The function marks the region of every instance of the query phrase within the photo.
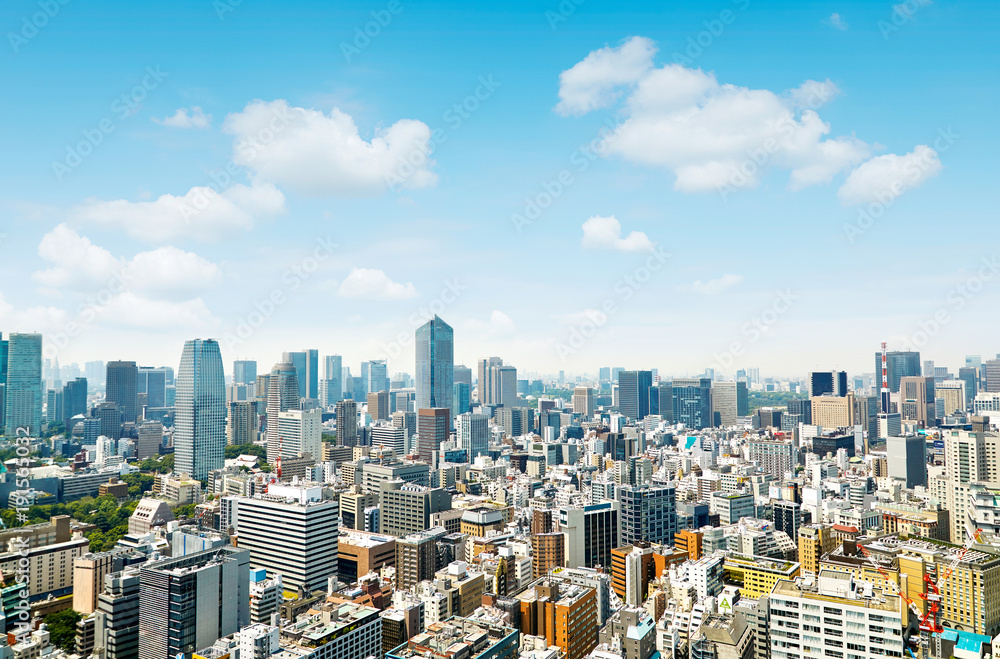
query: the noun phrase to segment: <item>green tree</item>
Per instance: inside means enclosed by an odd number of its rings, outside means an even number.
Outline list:
[[[266,460],[266,447],[258,444],[244,444],[236,445],[226,446],[224,450],[225,459],[234,459],[241,455],[254,455],[262,460]]]
[[[76,634],[76,625],[82,618],[81,614],[72,609],[66,609],[45,616],[44,621],[50,634],[50,639],[53,644],[62,649],[68,652],[73,651]]]

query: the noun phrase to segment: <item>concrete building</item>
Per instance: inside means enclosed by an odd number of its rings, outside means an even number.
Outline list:
[[[335,500],[323,500],[320,486],[297,486],[272,484],[266,493],[250,498],[237,499],[237,530],[240,547],[248,551],[250,566],[267,570],[269,576],[281,575],[285,584],[294,588],[302,586],[311,591],[326,587],[328,578],[338,575],[338,527],[339,507]]]
[[[94,650],[100,650],[105,659],[135,659],[139,654],[140,594],[140,571],[136,568],[131,568],[123,572],[115,572],[105,575],[103,590],[98,596],[94,622]]]
[[[565,652],[567,659],[584,659],[598,643],[597,603],[594,589],[578,585],[568,585],[556,580],[542,579],[517,597],[520,607],[521,633],[544,637],[550,646],[557,646]]]
[[[558,531],[566,534],[566,566],[572,568],[583,567],[592,568],[600,566],[609,569],[611,562],[611,551],[622,544],[619,525],[620,513],[620,504],[616,502],[604,502],[581,507],[563,507],[558,510]]]
[[[927,462],[926,439],[922,434],[903,437],[886,437],[887,464],[889,477],[902,481],[904,487],[910,488],[927,485]]]
[[[415,635],[404,644],[386,652],[385,659],[420,659],[434,657],[446,659],[515,659],[519,656],[520,634],[517,629],[474,619],[455,617],[445,621],[428,623],[426,631]]]
[[[177,558],[170,558],[144,564],[140,570],[139,659],[170,659],[180,654],[189,654],[213,644],[219,638],[236,632],[249,623],[249,553],[243,549],[224,547]]]
[[[441,488],[429,488],[397,480],[382,482],[380,493],[380,501],[381,533],[399,537],[429,529],[430,514],[451,509],[451,494]]]
[[[709,499],[711,514],[719,514],[720,523],[727,525],[734,524],[744,517],[755,517],[754,498],[752,494],[744,492],[727,492],[717,491],[712,493]]]
[[[394,566],[396,562],[396,539],[391,537],[355,531],[355,532],[341,532],[338,541],[338,567],[340,580],[347,584],[353,584],[360,578],[372,572],[377,572],[384,566]]]

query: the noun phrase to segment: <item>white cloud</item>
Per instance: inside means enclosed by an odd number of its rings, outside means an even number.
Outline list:
[[[153,117],[153,121],[165,126],[186,129],[203,129],[208,128],[211,124],[212,116],[203,112],[202,108],[197,106],[193,106],[190,111],[186,108],[179,108],[173,115],[160,119]]]
[[[850,27],[848,24],[840,14],[835,12],[831,14],[829,18],[824,21],[824,23],[838,30],[846,30]]]
[[[605,141],[608,152],[640,165],[670,170],[675,176],[674,188],[688,193],[757,185],[767,170],[781,169],[789,171],[789,186],[794,189],[826,182],[870,156],[870,146],[853,136],[829,137],[830,125],[822,121],[815,110],[840,93],[834,82],[807,80],[800,87],[780,93],[720,83],[712,73],[672,63],[655,69],[650,60],[655,49],[651,41],[636,37],[617,49],[604,48],[594,52],[560,77],[560,112],[580,114],[614,101],[623,85],[634,84],[621,105],[626,118]],[[624,53],[629,46],[633,57],[625,58]],[[630,66],[620,65],[626,58]]]
[[[146,329],[162,329],[185,328],[203,330],[217,328],[219,324],[200,297],[188,300],[174,301],[152,299],[127,291],[112,299],[108,305],[101,310],[100,317],[109,319],[113,324]]]
[[[124,231],[131,237],[142,242],[157,244],[189,239],[213,241],[232,236],[233,232],[250,230],[258,219],[270,219],[285,211],[285,196],[274,185],[256,183],[251,186],[234,184],[220,192],[208,186],[193,187],[183,196],[165,194],[153,201],[132,202],[124,199],[110,200],[89,199],[70,211],[70,217],[76,221]]]
[[[909,189],[918,187],[929,179],[939,174],[942,168],[937,152],[932,148],[925,145],[917,145],[912,152],[903,155],[887,154],[875,157],[862,164],[852,171],[838,192],[838,196],[843,204],[850,205],[874,202],[889,203]]]
[[[339,286],[338,293],[340,297],[388,300],[397,300],[415,297],[417,293],[414,285],[410,282],[403,284],[392,281],[382,270],[361,268],[353,268],[349,275]]]
[[[41,284],[51,288],[83,291],[93,294],[106,287],[113,295],[128,291],[154,296],[178,298],[193,297],[216,284],[221,277],[221,269],[216,265],[193,253],[169,246],[136,254],[131,260],[115,257],[105,248],[97,246],[63,222],[42,237],[38,250],[39,256],[51,266],[32,275]]]
[[[653,249],[655,245],[644,232],[632,231],[626,237],[622,237],[622,228],[620,222],[613,216],[606,217],[594,216],[584,222],[582,226],[583,232],[582,247],[590,249],[611,249],[621,251],[648,251]]]
[[[463,323],[463,330],[475,336],[478,340],[482,340],[486,338],[493,339],[504,337],[510,337],[516,334],[516,326],[512,319],[505,313],[499,310],[493,309],[488,320],[484,321],[477,319],[469,319]]]
[[[253,170],[259,178],[311,195],[358,196],[382,193],[395,183],[409,188],[427,187],[436,184],[437,176],[432,170],[434,163],[428,155],[431,149],[431,129],[422,121],[403,119],[378,131],[370,141],[363,140],[351,116],[335,108],[327,115],[317,110],[290,106],[284,99],[267,102],[258,100],[250,103],[240,112],[229,114],[222,129],[234,136],[234,161]]]
[[[52,306],[37,306],[19,310],[6,301],[5,297],[0,292],[0,322],[8,331],[23,332],[40,332],[44,335],[64,330],[70,316],[65,310]],[[45,338],[43,335],[43,348]]]
[[[632,37],[616,48],[606,47],[593,51],[583,60],[560,74],[559,102],[555,110],[563,115],[582,114],[609,105],[615,101],[620,94],[619,87],[635,84],[653,66],[652,59],[657,49],[653,41],[644,37]]]
[[[725,274],[718,278],[708,280],[704,282],[697,280],[691,283],[677,287],[677,291],[690,292],[703,295],[717,295],[732,287],[737,285],[743,281],[743,275]]]

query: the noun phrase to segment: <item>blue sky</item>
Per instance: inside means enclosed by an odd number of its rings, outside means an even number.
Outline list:
[[[61,362],[134,358],[144,364],[176,364],[184,338],[220,337],[227,363],[240,356],[271,364],[285,351],[309,347],[344,355],[345,365],[389,355],[391,371],[413,371],[411,332],[424,314],[435,310],[456,329],[456,361],[498,354],[526,372],[595,372],[600,365],[653,368],[678,375],[755,366],[772,375],[797,375],[818,367],[869,371],[876,346],[920,347],[923,357],[957,369],[966,353],[990,355],[1000,350],[987,336],[1000,296],[992,268],[994,213],[989,197],[997,148],[996,3],[782,3],[745,0],[704,3],[512,2],[481,9],[458,3],[175,2],[152,7],[51,0],[52,4],[15,0],[0,8],[0,90],[6,157],[1,158],[4,271],[0,317],[2,331],[42,331]],[[775,121],[787,116],[792,136],[757,167],[753,163]],[[541,215],[517,231],[517,219],[547,188],[560,191]],[[420,165],[403,186],[393,185],[407,156]],[[755,178],[734,187],[733,171],[749,162]],[[377,17],[384,22],[367,44],[355,35]],[[872,208],[880,217],[856,231],[860,212]]]

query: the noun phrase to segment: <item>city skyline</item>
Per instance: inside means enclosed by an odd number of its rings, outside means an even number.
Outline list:
[[[23,129],[11,138],[3,172],[10,185],[0,199],[10,221],[3,237],[9,284],[0,289],[0,325],[8,332],[41,332],[66,362],[94,359],[173,363],[176,347],[192,335],[218,338],[228,361],[245,355],[270,364],[282,352],[307,344],[357,361],[388,357],[390,364],[413,362],[412,330],[435,312],[450,319],[461,339],[455,358],[466,363],[489,353],[534,372],[585,371],[607,361],[644,369],[647,361],[694,375],[740,344],[732,369],[756,365],[786,376],[822,367],[861,372],[872,344],[915,345],[939,363],[960,364],[964,354],[995,354],[980,330],[1000,299],[993,251],[969,247],[964,235],[988,232],[990,217],[982,196],[997,138],[990,114],[998,91],[981,83],[980,54],[996,51],[987,31],[1000,8],[977,1],[953,8],[927,2],[912,16],[876,2],[790,8],[771,2],[685,8],[638,3],[626,13],[592,1],[568,14],[555,3],[525,2],[444,17],[432,6],[309,5],[309,25],[280,5],[232,6],[220,12],[205,3],[181,2],[162,21],[133,23],[111,11],[56,16],[32,38],[12,44],[11,101],[0,116]],[[110,61],[87,49],[94,26],[134,34],[136,41],[105,43]],[[6,24],[19,26],[35,5],[14,3],[0,11]],[[363,47],[354,42],[375,14],[385,22]],[[179,53],[177,35],[190,29],[207,37]],[[272,32],[273,46],[260,53],[249,33]],[[428,47],[426,31],[442,34],[449,47]],[[935,265],[911,271],[932,244]],[[67,50],[76,55],[58,69],[49,63]],[[590,338],[573,346],[590,322],[598,326]],[[518,50],[501,34],[517,29]],[[710,151],[705,142],[735,145]],[[758,116],[745,103],[759,100]]]

